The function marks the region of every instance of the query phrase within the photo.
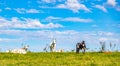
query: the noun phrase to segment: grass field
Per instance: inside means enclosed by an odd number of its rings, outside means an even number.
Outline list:
[[[0,53],[0,66],[120,66],[120,52],[106,53],[102,53],[90,52],[85,53],[87,54],[78,53],[80,54],[65,52],[67,53],[46,53],[40,52],[42,53],[29,53],[24,55],[22,54],[16,54],[4,53]]]

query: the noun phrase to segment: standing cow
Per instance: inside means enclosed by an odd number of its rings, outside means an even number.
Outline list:
[[[51,52],[55,52],[56,42],[55,38],[51,43],[50,46],[50,50]]]
[[[85,52],[86,48],[85,41],[80,42],[82,43],[77,43],[76,46],[76,53],[79,53],[79,50],[83,50],[83,55]]]

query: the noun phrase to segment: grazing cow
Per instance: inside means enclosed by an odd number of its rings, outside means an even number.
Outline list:
[[[78,53],[80,52],[78,51],[83,49],[83,55],[85,52],[86,48],[85,41],[80,42],[82,43],[77,43],[76,46],[76,53]]]
[[[9,50],[6,52],[12,53],[25,54],[27,53],[27,50],[29,46],[27,46],[29,45],[25,46],[23,48],[17,49]]]

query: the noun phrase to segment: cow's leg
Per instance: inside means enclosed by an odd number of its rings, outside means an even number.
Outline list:
[[[50,45],[50,52],[52,52],[52,47]]]
[[[79,48],[76,48],[76,53],[79,53]]]
[[[85,48],[83,48],[83,54],[85,54]]]

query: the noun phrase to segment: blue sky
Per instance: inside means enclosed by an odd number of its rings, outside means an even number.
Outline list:
[[[1,51],[4,51],[9,49],[20,48],[22,43],[25,44],[30,45],[29,50],[34,51],[43,51],[43,48],[52,41],[54,37],[57,41],[56,50],[63,49],[66,51],[71,51],[69,50],[75,49],[76,42],[80,42],[85,39],[87,47],[90,48],[89,51],[94,50],[98,51],[100,47],[99,41],[105,41],[107,46],[106,51],[107,49],[108,51],[110,42],[113,44],[116,44],[116,47],[111,49],[120,51],[120,15],[120,1],[118,0],[19,0],[21,1],[15,0],[0,0],[0,45]]]

